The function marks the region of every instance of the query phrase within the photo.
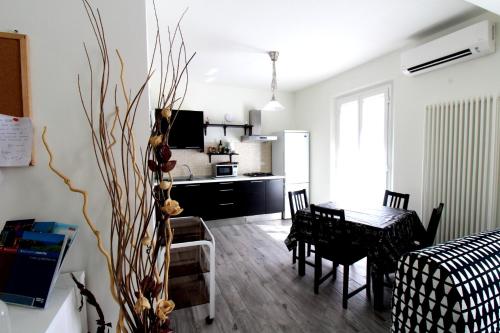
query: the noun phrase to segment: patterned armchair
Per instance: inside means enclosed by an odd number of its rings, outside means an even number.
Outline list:
[[[462,238],[414,252],[410,252],[402,256],[399,260],[392,303],[392,332],[500,332],[500,229]]]

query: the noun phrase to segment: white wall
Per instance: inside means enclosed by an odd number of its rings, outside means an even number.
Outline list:
[[[270,89],[255,89],[236,87],[206,83],[191,82],[188,88],[186,99],[183,105],[184,109],[202,110],[212,123],[223,123],[225,113],[233,114],[235,123],[248,123],[248,111],[252,109],[260,109],[271,99],[271,93]],[[266,134],[283,129],[293,128],[295,124],[293,116],[294,114],[294,97],[292,93],[282,92],[278,92],[276,98],[285,106],[286,110],[277,112],[262,112],[262,134]],[[151,96],[155,96],[155,89],[152,85],[151,90]]]
[[[47,156],[41,145],[41,130],[43,126],[48,126],[48,139],[55,155],[55,165],[70,177],[75,185],[89,191],[89,212],[92,219],[102,231],[108,231],[110,205],[97,169],[91,146],[89,131],[77,92],[76,73],[82,73],[84,85],[87,81],[88,70],[82,44],[86,40],[92,58],[97,57],[97,51],[89,24],[81,1],[56,0],[46,1],[17,0],[0,2],[0,31],[7,31],[16,29],[30,37],[31,88],[33,121],[35,126],[37,165],[29,168],[1,168],[0,195],[0,224],[9,219],[34,217],[38,220],[53,220],[80,225],[80,234],[63,267],[64,271],[85,269],[89,287],[95,293],[104,309],[107,321],[115,321],[116,309],[109,293],[105,263],[101,255],[97,253],[94,239],[83,219],[81,208],[82,201],[79,195],[69,192],[65,185],[47,167]],[[118,48],[126,62],[126,81],[131,83],[130,89],[135,90],[146,74],[147,64],[145,1],[129,0],[93,0],[94,4],[100,8],[107,34],[110,56],[115,59],[114,49]],[[148,123],[148,94],[141,102],[141,111],[137,118],[138,132],[147,133]],[[112,78],[117,78],[117,67],[113,67]],[[90,318],[89,323],[94,326],[95,321]],[[93,308],[88,314],[94,314]]]
[[[490,94],[497,95],[500,91],[500,76],[497,71],[500,66],[500,44],[497,38],[497,50],[495,54],[414,77],[405,77],[400,70],[400,51],[392,53],[298,92],[296,96],[295,114],[296,122],[306,129],[311,131],[311,192],[313,202],[319,202],[331,199],[330,175],[333,157],[331,152],[333,133],[331,125],[335,99],[347,93],[384,82],[390,82],[393,86],[393,120],[394,136],[393,159],[393,188],[398,191],[411,194],[410,208],[421,211],[422,172],[424,129],[424,107],[429,104]],[[497,37],[500,32],[500,18],[492,14],[478,17],[446,31],[446,33],[487,18],[497,22]]]

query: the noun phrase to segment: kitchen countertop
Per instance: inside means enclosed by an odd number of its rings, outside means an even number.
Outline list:
[[[177,180],[176,181],[174,177],[173,185],[177,185],[187,184],[204,183],[231,182],[238,181],[267,180],[276,179],[284,179],[284,176],[272,175],[274,176],[268,176],[252,177],[246,176],[226,177],[222,177],[216,178],[212,176],[197,177],[195,176],[193,180]]]

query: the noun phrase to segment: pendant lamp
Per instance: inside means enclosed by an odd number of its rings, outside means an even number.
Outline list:
[[[271,59],[273,68],[271,87],[272,96],[270,101],[260,110],[265,111],[281,111],[285,109],[283,105],[276,100],[275,94],[277,89],[276,70],[276,62],[280,53],[277,51],[270,51],[268,53]]]

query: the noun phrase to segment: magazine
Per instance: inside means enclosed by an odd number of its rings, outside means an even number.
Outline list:
[[[35,222],[31,220],[7,221],[0,235],[0,284],[0,299],[8,303],[39,308],[45,308],[51,290],[57,279],[64,259],[77,234],[78,226],[55,222]]]
[[[21,238],[24,231],[31,231],[34,223],[34,219],[26,219],[22,220],[7,221],[2,231],[0,234],[0,249],[2,248],[17,249],[20,237]]]
[[[57,222],[35,222],[32,231],[37,232],[43,232],[47,233],[60,234],[68,236],[68,240],[65,248],[63,253],[63,257],[61,261],[61,266],[67,252],[71,246],[77,234],[78,230],[78,226],[74,225],[61,223]]]
[[[24,231],[14,258],[10,257],[8,261],[2,264],[7,264],[4,274],[7,275],[0,287],[0,297],[4,302],[34,307],[44,308],[49,294],[58,275],[60,263],[62,259],[62,254],[66,246],[68,236],[64,235],[29,231]],[[32,278],[35,274],[36,278]]]

